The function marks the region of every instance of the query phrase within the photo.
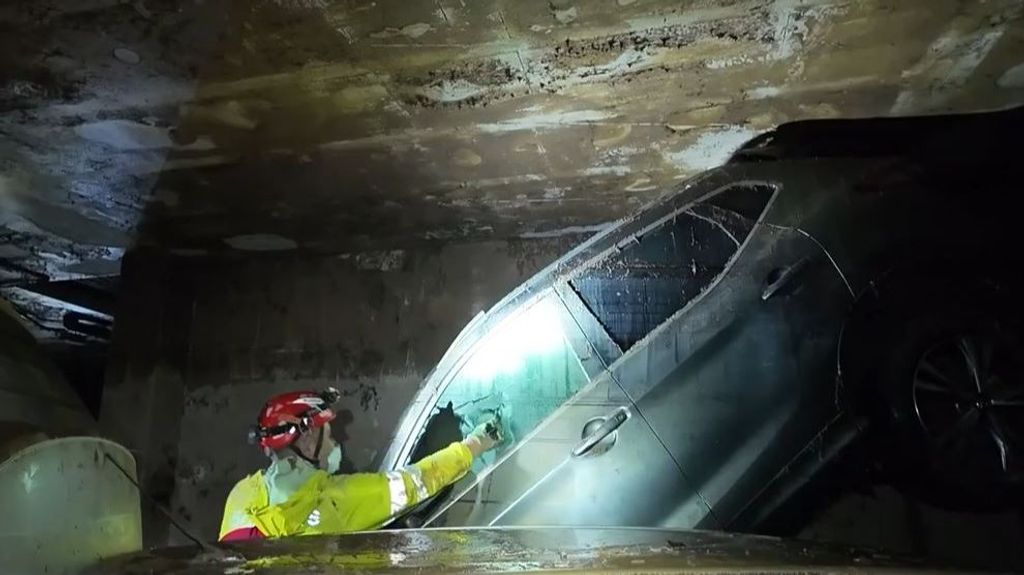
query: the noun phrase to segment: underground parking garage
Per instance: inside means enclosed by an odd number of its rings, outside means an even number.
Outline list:
[[[723,549],[736,569],[843,567],[865,557],[824,549],[801,555],[732,533],[766,533],[804,541],[878,548],[885,556],[921,556],[932,565],[1021,569],[1020,486],[1024,449],[1020,340],[1013,166],[1024,101],[1024,3],[1017,1],[803,1],[519,0],[64,2],[9,2],[0,9],[0,342],[1,498],[17,525],[0,543],[18,572],[75,571],[110,555],[150,550],[106,571],[436,569],[457,552],[479,570],[594,568],[583,548],[644,546],[664,552],[611,555],[626,564],[680,568],[701,547]],[[273,433],[303,435],[326,429],[341,456],[323,477],[397,472],[416,500],[380,478],[383,515],[343,530],[383,529],[376,535],[338,535],[320,498],[295,522],[243,523],[269,541],[215,544],[224,534],[227,500],[239,482],[279,460],[314,469],[322,463]],[[407,470],[431,454],[474,437],[487,447],[424,498]],[[296,390],[331,415],[330,425],[262,419],[267,402]],[[268,509],[285,501],[258,475],[269,500],[240,507]],[[466,529],[464,550],[434,528]],[[231,563],[185,560],[168,545]]]

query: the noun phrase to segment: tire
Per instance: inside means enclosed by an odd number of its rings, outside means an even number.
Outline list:
[[[988,510],[1014,508],[1024,502],[1024,356],[1019,305],[1008,296],[1013,292],[992,281],[940,281],[941,275],[900,282],[862,307],[853,328],[855,339],[853,367],[858,383],[855,409],[866,410],[874,419],[873,456],[886,478],[903,491],[940,507],[961,510]]]

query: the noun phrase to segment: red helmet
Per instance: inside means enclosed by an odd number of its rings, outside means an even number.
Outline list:
[[[260,412],[257,425],[250,430],[250,442],[258,442],[262,447],[272,450],[279,450],[291,445],[304,431],[321,427],[337,416],[330,406],[339,398],[339,393],[334,388],[329,388],[323,392],[302,391],[280,394],[268,400]]]

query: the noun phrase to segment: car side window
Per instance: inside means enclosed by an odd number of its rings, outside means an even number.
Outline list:
[[[751,231],[770,200],[774,189],[767,185],[736,185],[677,213],[659,225],[649,230],[570,281],[571,286],[624,352],[708,288],[723,271]]]
[[[509,436],[500,452],[515,444],[589,381],[579,359],[567,339],[557,306],[561,305],[552,292],[517,311],[486,333],[471,350],[432,408],[435,413],[454,412],[462,435],[466,435],[477,425],[491,417],[500,416]],[[479,472],[493,462],[496,452],[491,452],[474,462],[474,471]]]

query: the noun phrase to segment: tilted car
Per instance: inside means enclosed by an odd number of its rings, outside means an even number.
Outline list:
[[[977,497],[997,503],[1019,494],[1024,466],[1024,381],[1020,363],[1019,240],[1015,229],[1017,193],[1012,154],[1024,114],[1019,111],[957,117],[795,123],[751,140],[725,165],[691,179],[636,214],[616,223],[558,260],[469,324],[435,367],[402,420],[382,468],[398,468],[457,438],[482,421],[499,417],[508,432],[501,448],[474,463],[472,472],[432,503],[401,519],[401,525],[458,526],[480,525],[645,526],[754,529],[792,500],[848,446],[869,435],[876,460],[895,475],[945,499]]]

